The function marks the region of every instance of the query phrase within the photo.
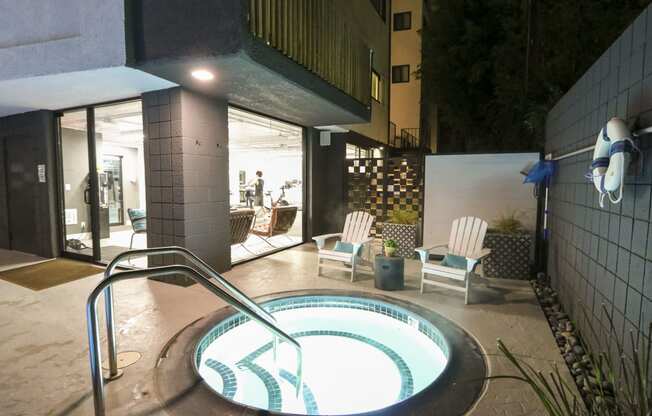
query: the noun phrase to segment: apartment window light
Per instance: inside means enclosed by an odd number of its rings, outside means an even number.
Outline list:
[[[393,30],[398,31],[411,30],[411,12],[406,12],[395,13],[393,16]]]
[[[405,83],[409,82],[410,78],[410,65],[397,65],[392,67],[392,83]]]
[[[379,74],[374,70],[372,70],[371,77],[371,97],[378,102],[382,102],[382,80]]]

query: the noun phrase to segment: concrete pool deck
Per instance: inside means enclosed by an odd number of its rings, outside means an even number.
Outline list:
[[[327,271],[333,278],[317,277],[316,248],[311,244],[305,244],[267,257],[237,266],[224,275],[251,297],[283,291],[319,289],[360,290],[383,294],[432,309],[468,331],[483,347],[490,375],[515,374],[513,368],[497,351],[495,339],[500,337],[516,355],[544,373],[556,362],[565,376],[570,377],[545,318],[528,282],[488,279],[490,287],[479,283],[472,304],[465,307],[461,294],[433,288],[423,295],[418,292],[418,262],[407,261],[406,290],[385,292],[374,289],[371,276],[350,284],[344,272]],[[0,280],[0,392],[0,412],[4,415],[93,415],[85,315],[85,304],[88,295],[102,277],[97,275],[37,292]],[[152,375],[157,358],[166,343],[185,326],[225,304],[197,284],[186,288],[144,279],[115,284],[116,320],[120,351],[137,351],[143,354],[141,360],[126,369],[123,377],[105,386],[108,415],[164,415],[157,400]],[[498,380],[488,382],[480,399],[469,414],[478,415],[545,415],[543,409],[527,385],[515,381]],[[39,261],[32,256],[0,250],[0,268],[8,268],[11,264]]]

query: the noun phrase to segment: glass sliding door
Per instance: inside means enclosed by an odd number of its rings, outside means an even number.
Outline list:
[[[228,114],[229,140],[229,164],[231,244],[231,257],[233,264],[299,244],[303,242],[303,202],[304,196],[303,173],[303,129],[298,126],[235,108],[230,106]]]
[[[144,155],[142,104],[140,99],[113,104],[94,107],[95,146],[99,183],[100,237],[101,261],[108,263],[119,254],[132,248],[137,249],[147,248]],[[146,258],[139,258],[131,260],[130,265],[136,267],[146,267]]]
[[[126,250],[147,247],[147,226],[145,206],[145,180],[142,108],[140,99],[113,104],[91,107],[79,110],[66,111],[59,119],[62,215],[63,221],[63,244],[65,253],[107,263]],[[134,267],[146,266],[146,258],[139,258],[129,262]]]
[[[63,217],[63,231],[64,251],[92,259],[94,243],[93,234],[94,216],[92,210],[92,192],[89,141],[88,131],[87,110],[83,109],[64,113],[59,119],[61,160],[62,167]]]

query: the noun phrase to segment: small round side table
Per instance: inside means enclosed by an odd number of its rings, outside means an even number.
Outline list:
[[[404,288],[404,258],[397,256],[390,256],[376,255],[375,260],[375,288],[383,290],[400,290]]]

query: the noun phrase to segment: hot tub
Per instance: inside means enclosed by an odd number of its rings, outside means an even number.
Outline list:
[[[332,291],[318,291],[321,293],[278,294],[259,303],[277,319],[279,326],[300,343],[303,353],[303,373],[299,377],[296,352],[291,345],[281,342],[274,357],[273,336],[259,324],[230,308],[183,331],[162,354],[159,369],[164,371],[158,379],[160,393],[172,414],[194,414],[193,408],[198,408],[197,414],[220,408],[215,414],[236,414],[244,409],[260,410],[274,414],[310,415],[397,414],[421,408],[429,404],[462,413],[479,396],[486,368],[476,343],[453,324],[430,311],[393,299],[361,293],[355,294]],[[185,396],[189,389],[199,400],[191,405]],[[178,400],[173,393],[178,383],[177,392],[184,392],[183,400]],[[446,396],[457,391],[458,401]],[[446,411],[440,414],[459,414]],[[466,385],[457,385],[462,380]]]

